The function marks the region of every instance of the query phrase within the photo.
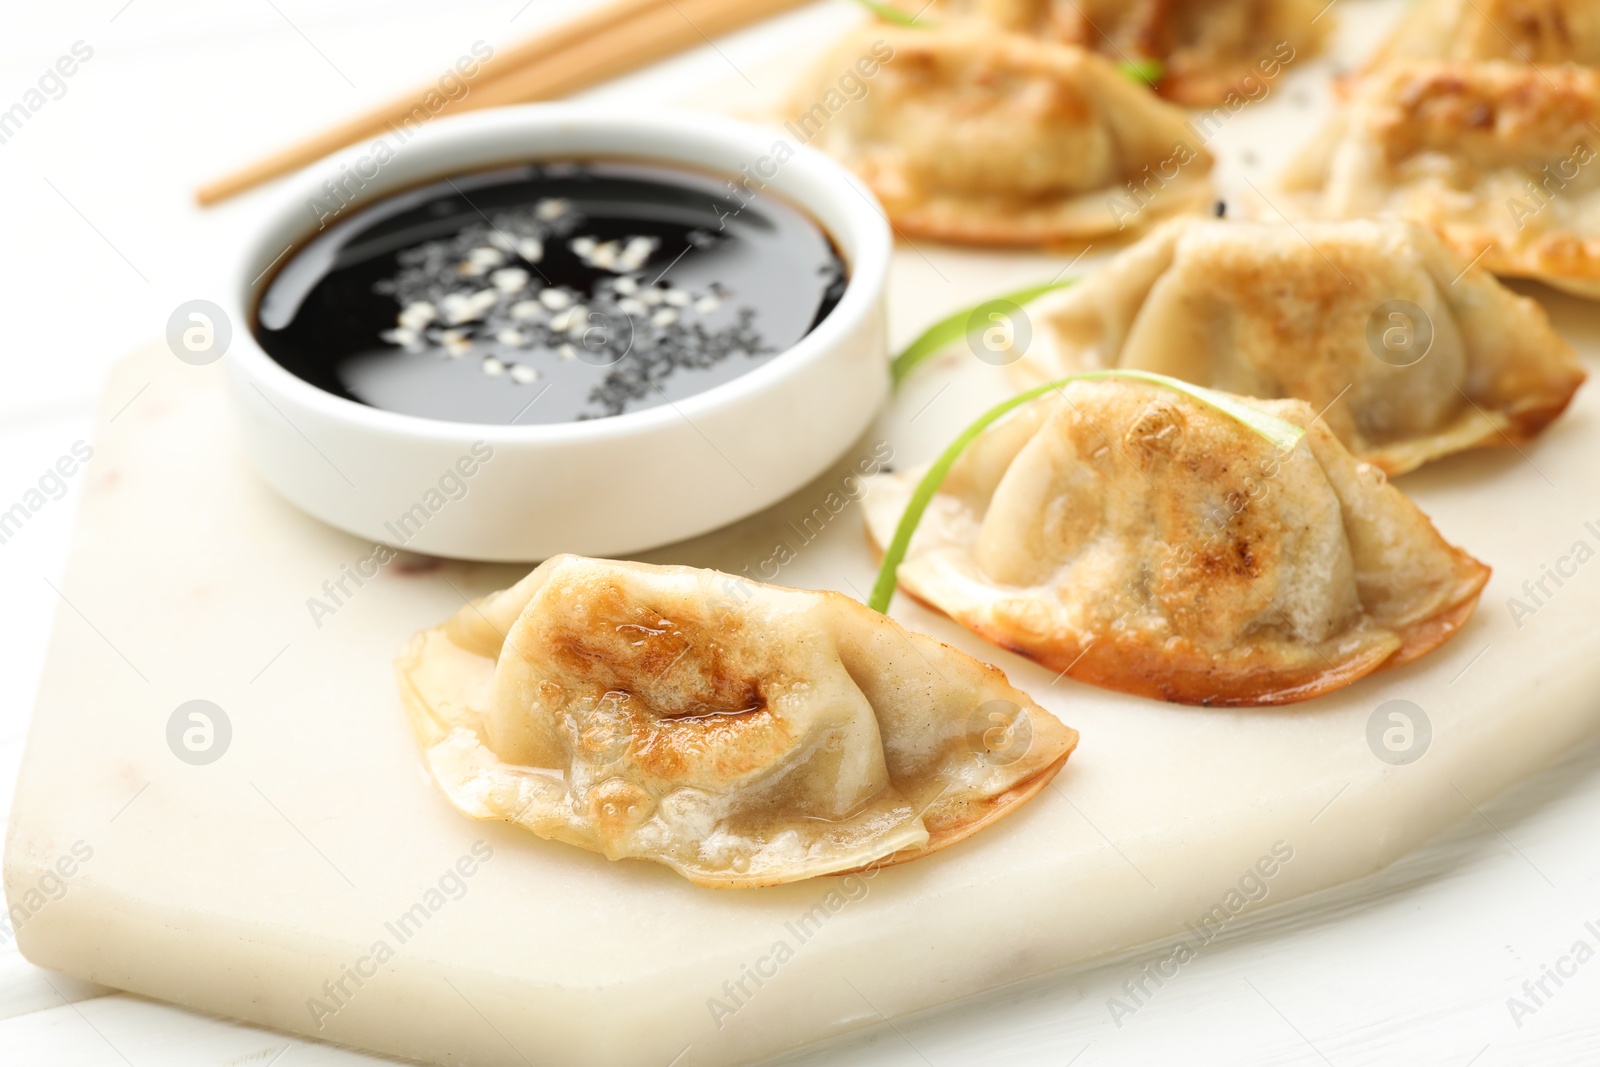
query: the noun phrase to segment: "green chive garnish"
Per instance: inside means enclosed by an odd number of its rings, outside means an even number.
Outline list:
[[[1156,85],[1165,74],[1165,64],[1159,59],[1141,59],[1120,62],[1117,68],[1130,79],[1152,87]]]
[[[906,26],[917,26],[921,28],[931,28],[935,24],[920,20],[920,14],[911,14],[897,7],[871,0],[856,0],[860,4],[882,20]]]
[[[987,324],[989,320],[982,312],[991,307],[1002,313],[1010,306],[1020,307],[1046,294],[1075,284],[1076,277],[1032,286],[993,298],[953,314],[935,323],[895,357],[892,363],[892,379],[897,387],[915,367],[948,345]]]

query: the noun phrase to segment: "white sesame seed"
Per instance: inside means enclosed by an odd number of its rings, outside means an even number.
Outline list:
[[[648,306],[636,298],[628,298],[619,302],[618,307],[625,315],[643,317],[649,312]]]
[[[543,242],[537,238],[524,238],[517,243],[517,251],[524,259],[531,263],[537,263],[542,260],[544,252]]]
[[[519,346],[524,344],[528,338],[523,332],[513,327],[506,327],[497,331],[495,335],[496,341],[507,346]]]
[[[720,306],[720,301],[714,296],[708,295],[700,299],[695,305],[696,312],[701,315],[708,315],[716,311]]]
[[[469,304],[475,312],[479,314],[491,308],[498,302],[499,294],[495,289],[489,288],[476,291],[468,297]]]
[[[585,326],[588,309],[581,304],[572,306],[552,317],[550,321],[550,328],[557,332],[565,332],[576,331],[581,333]]]
[[[631,271],[640,269],[658,247],[659,241],[652,237],[635,236],[630,238],[619,260],[620,264],[624,270]]]
[[[540,219],[548,221],[558,218],[568,211],[568,205],[566,200],[559,198],[547,198],[540,201],[536,207],[536,216]]]
[[[394,345],[407,346],[414,345],[419,338],[416,330],[404,327],[398,327],[379,334],[382,339]]]
[[[588,309],[584,305],[576,304],[552,320],[551,328],[558,332],[564,331],[574,336],[581,336],[587,328]],[[558,323],[557,319],[565,320]]]
[[[482,365],[482,372],[489,376],[498,376],[504,373],[506,369],[506,364],[492,356],[484,358]]]
[[[572,251],[579,256],[586,259],[592,256],[598,244],[594,238],[589,236],[581,236],[571,240],[568,245]]]
[[[398,318],[399,326],[415,329],[423,327],[432,322],[437,316],[437,310],[433,304],[425,301],[417,301],[406,306],[401,312]]]
[[[659,305],[664,301],[664,291],[658,288],[652,288],[645,291],[641,294],[641,298],[646,304],[654,306]]]
[[[683,290],[671,289],[665,292],[663,299],[666,304],[677,308],[687,307],[691,302],[691,297],[689,293]]]
[[[458,358],[466,354],[470,350],[471,344],[464,331],[456,330],[444,330],[440,336],[440,342],[447,354],[453,358]]]
[[[510,309],[510,313],[513,319],[520,320],[528,320],[538,318],[543,312],[542,305],[536,300],[524,300],[516,303]]]
[[[505,292],[514,292],[524,288],[529,278],[528,272],[520,268],[513,267],[498,270],[490,275],[490,280],[496,289]]]
[[[558,358],[564,361],[573,361],[576,357],[576,350],[573,345],[564,343],[558,347],[557,352]]]
[[[669,327],[677,321],[678,317],[677,312],[669,308],[663,308],[655,313],[651,319],[652,325],[661,328]]]
[[[638,292],[638,283],[635,278],[623,276],[617,279],[614,283],[614,288],[616,292],[625,296],[632,296]]]
[[[572,304],[572,297],[566,292],[559,289],[543,289],[538,295],[539,302],[546,308],[557,311],[568,307]]]
[[[538,379],[538,373],[534,368],[521,364],[513,364],[509,370],[510,377],[520,384],[529,384]]]
[[[464,295],[457,293],[452,293],[445,296],[440,303],[446,323],[453,325],[468,321],[476,317],[475,310],[470,300]]]
[[[462,274],[470,276],[480,276],[489,270],[503,263],[506,255],[500,250],[492,247],[480,247],[474,249],[469,253],[467,261],[461,264],[458,269]]]
[[[495,247],[508,252],[514,250],[514,242],[512,238],[499,229],[495,229],[489,236],[488,241]]]

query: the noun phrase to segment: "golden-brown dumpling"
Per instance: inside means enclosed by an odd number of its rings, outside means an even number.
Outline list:
[[[1534,300],[1512,293],[1481,268],[1471,267],[1420,224],[1388,218],[1334,223],[1289,224],[1173,220],[1076,286],[1031,307],[1032,340],[1018,368],[1027,381],[1049,380],[1082,370],[1128,368],[1156,372],[1220,390],[1264,398],[1306,400],[1351,452],[1395,475],[1457,450],[1527,440],[1563,411],[1585,376],[1575,355]]]
[[[979,16],[1009,30],[1074,44],[1094,50],[1114,61],[1159,60],[1164,68],[1156,89],[1163,97],[1194,107],[1223,103],[1232,92],[1252,100],[1259,94],[1252,87],[1276,78],[1284,66],[1308,58],[1320,48],[1333,21],[1325,0],[938,0],[926,18],[937,18],[942,13]],[[901,0],[900,7],[916,12],[926,0]]]
[[[970,243],[1034,245],[1085,239],[1122,231],[1207,202],[1212,159],[1185,124],[1186,115],[1117,71],[1115,64],[1082,49],[995,30],[977,21],[926,29],[873,23],[843,39],[796,89],[788,129],[852,167],[878,196],[896,227],[906,234]],[[864,95],[845,101],[839,82],[866,55],[886,56],[869,81],[854,80]]]
[[[988,429],[961,455],[922,520],[899,572],[901,587],[979,635],[1083,682],[1177,702],[1218,705],[1280,704],[1315,697],[1379,669],[1415,660],[1448,639],[1471,614],[1490,570],[1443,540],[1427,518],[1373,466],[1355,460],[1301,400],[1245,402],[1306,428],[1305,437],[1286,454],[1232,417],[1174,390],[1124,379],[1072,382]],[[922,471],[880,475],[871,481],[865,501],[869,532],[876,544],[887,545]]]
[[[760,585],[713,571],[561,556],[546,562],[513,587],[460,610],[450,621],[413,639],[397,662],[402,692],[436,780],[456,807],[475,818],[511,820],[540,836],[604,853],[662,862],[701,886],[751,887],[911,860],[949,846],[1009,813],[1048,784],[1075,746],[1078,735],[1007,683],[1002,672],[897,624],[844,595]]]
[[[1600,66],[1600,7],[1591,0],[1417,0],[1369,63],[1370,70],[1402,60],[1429,59],[1457,61],[1502,60],[1543,65],[1570,63]]]
[[[1507,62],[1451,63],[1404,62],[1385,68],[1362,80],[1355,95],[1285,175],[1283,184],[1310,216],[1336,220],[1396,212],[1430,225],[1464,257],[1500,275],[1534,278],[1583,296],[1600,297],[1600,132],[1600,69],[1574,66],[1537,67]]]

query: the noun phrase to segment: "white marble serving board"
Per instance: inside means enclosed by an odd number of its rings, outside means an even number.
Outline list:
[[[515,568],[406,560],[390,566],[317,627],[306,601],[371,547],[302,516],[261,485],[238,457],[216,368],[190,368],[158,348],[121,366],[107,395],[55,636],[13,815],[5,884],[14,905],[81,841],[67,891],[18,923],[19,944],[34,961],[78,977],[289,1030],[438,1063],[658,1064],[734,1064],[1008,982],[1184,933],[1277,844],[1293,852],[1240,914],[1373,871],[1577,740],[1595,724],[1600,667],[1600,569],[1582,569],[1518,628],[1504,602],[1600,523],[1600,432],[1593,390],[1535,446],[1455,458],[1403,481],[1446,533],[1498,568],[1478,615],[1456,640],[1419,663],[1289,710],[1215,711],[1169,706],[1084,688],[986,645],[934,614],[900,601],[900,619],[992,661],[1084,735],[1082,746],[1053,787],[1014,817],[949,852],[851,884],[831,879],[748,893],[703,891],[648,863],[618,862],[459,817],[428,781],[391,683],[389,660],[406,635],[518,576]],[[844,482],[846,466],[741,526],[646,558],[739,570],[793,548],[779,581],[861,594],[873,571],[853,505],[803,545],[794,524]],[[1003,384],[977,360],[954,356],[919,379],[851,458],[887,440],[901,463],[923,458]],[[1433,745],[1417,763],[1391,767],[1368,748],[1367,719],[1388,699],[1413,700],[1432,719]],[[216,763],[191,767],[167,747],[168,717],[191,699],[213,700],[230,718],[233,739]],[[394,952],[374,977],[336,999],[323,988],[383,941]],[[1591,352],[1599,324],[1587,307],[1555,298],[1561,324]],[[427,893],[480,840],[494,853],[446,897]],[[712,1009],[748,966],[777,972],[730,1014]],[[981,264],[946,256],[938,267],[981,287],[994,278]],[[419,902],[428,914],[417,930],[386,927]],[[794,951],[779,968],[763,961],[782,940]],[[827,919],[800,920],[821,903]]]
[[[389,660],[406,635],[518,576],[518,569],[408,560],[391,565],[317,626],[306,601],[372,548],[302,516],[265,489],[239,458],[216,368],[190,368],[158,348],[125,362],[109,386],[7,844],[5,882],[20,945],[31,960],[73,976],[333,1041],[437,1063],[712,1067],[747,1061],[1033,975],[1184,936],[1275,848],[1292,851],[1227,927],[1303,894],[1372,872],[1576,742],[1600,721],[1600,564],[1586,564],[1518,627],[1506,602],[1600,526],[1600,423],[1593,388],[1534,446],[1454,458],[1400,481],[1448,536],[1497,568],[1476,619],[1439,653],[1311,704],[1269,711],[1210,711],[1161,705],[1064,682],[901,599],[898,618],[994,663],[1083,734],[1082,746],[1053,787],[1014,817],[958,848],[854,884],[835,879],[744,893],[702,891],[647,863],[619,863],[458,816],[428,781],[391,683]],[[902,464],[922,461],[1007,387],[1002,373],[958,351],[926,368],[839,468],[765,514],[723,532],[643,558],[754,572],[786,542],[795,554],[775,580],[862,595],[874,570],[853,505],[804,545],[793,527],[842,484],[849,463],[886,440]],[[900,338],[954,306],[1053,274],[1072,258],[958,253],[920,243],[900,250],[891,297]],[[1280,148],[1300,139],[1322,100],[1296,105],[1294,82],[1223,131],[1261,153],[1233,168],[1259,186]],[[1432,720],[1432,746],[1419,761],[1392,767],[1368,748],[1367,722],[1382,702],[1412,700]],[[182,702],[211,700],[227,713],[233,737],[217,762],[193,767],[168,748],[168,720]],[[1589,305],[1538,291],[1593,372],[1600,364],[1600,318]],[[737,1004],[726,989],[782,942],[793,954]],[[493,853],[434,899],[428,894],[481,840]],[[393,953],[369,980],[343,979],[380,941]],[[424,916],[402,937],[388,926],[420,903]]]

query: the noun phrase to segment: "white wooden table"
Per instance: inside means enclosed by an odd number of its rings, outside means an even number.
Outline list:
[[[48,5],[9,4],[0,15],[0,112],[22,100],[61,56],[93,49],[70,78],[45,84],[45,103],[0,144],[0,195],[7,205],[0,273],[10,331],[0,349],[0,511],[23,499],[58,458],[89,437],[91,411],[109,363],[162,331],[169,312],[184,300],[217,295],[220,262],[261,209],[250,197],[202,214],[189,194],[200,181],[423,79],[479,38],[498,46],[585,5],[561,0],[231,0],[79,0]],[[787,1063],[852,1065],[1278,1063],[1592,1064],[1600,1059],[1600,861],[1592,827],[1600,813],[1600,747],[1591,747],[1492,803],[1428,848],[1369,881],[1239,923],[1118,1025],[1107,1006],[1139,972],[1138,959],[1012,989],[981,1001],[882,1026],[848,1043],[802,1053]],[[47,973],[23,961],[0,920],[0,1063],[51,1067],[350,1064],[386,1061],[176,1009]],[[43,505],[0,549],[0,658],[8,696],[0,706],[0,804],[9,807],[47,637],[65,552],[81,472],[61,485],[46,479]],[[824,39],[858,16],[847,0],[830,0],[586,94],[603,99],[681,98],[731,77],[770,78],[773,58]],[[1342,0],[1339,8],[1397,10],[1388,0]],[[893,324],[902,339],[922,324]],[[1511,997],[1535,1009],[1512,1014]]]

